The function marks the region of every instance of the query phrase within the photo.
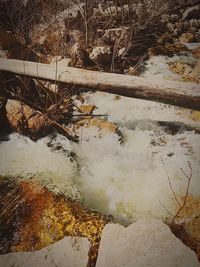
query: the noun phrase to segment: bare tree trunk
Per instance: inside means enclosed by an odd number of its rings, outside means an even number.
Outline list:
[[[165,80],[161,81],[154,80],[154,78],[150,79],[125,75],[94,71],[69,67],[64,67],[52,65],[18,60],[6,59],[0,58],[0,70],[38,78],[48,80],[55,80],[55,74],[57,79],[57,81],[76,85],[83,88],[87,88],[93,90],[97,90],[120,95],[129,97],[155,101],[159,102],[196,110],[200,110],[200,85],[193,83],[189,83],[169,81]]]

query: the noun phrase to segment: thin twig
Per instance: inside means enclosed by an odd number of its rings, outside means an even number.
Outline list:
[[[179,208],[173,219],[171,223],[171,225],[173,224],[175,220],[178,216],[184,207],[185,207],[186,203],[188,197],[190,184],[193,172],[192,169],[190,162],[188,160],[188,166],[189,164],[190,172],[188,176],[185,172],[184,172],[182,168],[181,169],[181,170],[187,179],[188,179],[186,191],[183,203]]]
[[[180,208],[181,206],[181,205],[178,199],[177,198],[176,194],[175,193],[172,185],[171,182],[169,175],[167,171],[167,169],[164,161],[162,157],[161,156],[161,160],[163,164],[166,175],[167,175],[168,181],[169,184],[174,197],[174,199],[175,199],[179,206]]]
[[[169,184],[172,191],[175,199],[177,203],[179,206],[179,208],[175,215],[171,214],[173,213],[169,211],[168,208],[165,207],[161,201],[159,201],[162,206],[173,218],[170,224],[172,226],[178,216],[184,207],[185,207],[186,203],[188,197],[190,184],[193,172],[190,162],[188,161],[189,168],[190,170],[189,174],[186,174],[186,173],[182,168],[180,169],[185,177],[186,177],[188,181],[187,184],[186,191],[184,197],[184,199],[182,203],[179,202],[173,188],[167,171],[166,166],[163,159],[161,157],[161,160],[163,164],[166,174],[167,175]]]
[[[175,216],[172,214],[172,212],[170,212],[168,208],[167,209],[161,201],[159,201],[159,202],[166,211],[173,217]]]

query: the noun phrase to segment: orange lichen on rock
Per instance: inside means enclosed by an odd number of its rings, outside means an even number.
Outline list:
[[[10,251],[14,252],[19,251],[31,251],[40,249],[59,240],[65,236],[82,237],[86,237],[91,243],[91,256],[90,254],[91,267],[95,263],[97,256],[101,233],[105,225],[110,219],[99,212],[94,211],[90,211],[85,208],[77,201],[69,199],[61,195],[56,195],[45,188],[39,185],[29,181],[18,182],[15,180],[7,179],[0,177],[0,215],[0,253],[6,253]]]
[[[49,125],[48,119],[44,116],[36,112],[28,106],[16,100],[8,100],[6,107],[7,118],[11,127],[11,128],[20,133],[26,133],[31,136],[33,137],[39,134],[40,134],[44,133],[48,131]]]
[[[79,108],[79,110],[83,113],[91,114],[96,107],[93,105],[81,105]]]
[[[175,62],[171,62],[169,65],[169,69],[173,72],[180,75],[182,80],[185,82],[191,82],[200,83],[200,70],[199,63],[198,61],[194,67],[193,67],[188,64],[181,62],[177,61]]]
[[[99,130],[111,133],[115,133],[117,130],[117,125],[111,122],[109,122],[105,120],[100,119],[91,117],[89,117],[84,119],[83,119],[79,121],[75,124],[75,127],[79,128],[84,126],[84,127],[88,128],[89,127],[97,127]]]

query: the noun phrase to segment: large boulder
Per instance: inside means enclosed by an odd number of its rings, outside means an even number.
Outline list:
[[[5,105],[6,111],[6,115],[10,125],[12,129],[20,133],[29,135],[31,138],[36,139],[41,136],[45,135],[50,128],[49,125],[50,125],[48,119],[44,116],[36,112],[28,106],[16,100],[8,100],[6,106]]]
[[[78,238],[66,237],[58,242],[54,244],[35,252],[22,252],[5,254],[0,256],[0,267],[26,267],[28,266],[35,267],[41,266],[42,267],[52,267],[56,266],[63,267],[86,267],[88,262],[88,255],[90,247],[90,242],[85,238],[78,237]]]
[[[125,228],[123,226],[116,224],[110,224],[106,225],[102,233],[99,254],[96,267],[110,266],[108,267],[147,267],[155,267],[159,266],[166,267],[199,267],[200,265],[194,252],[183,244],[180,240],[173,235],[169,227],[159,220],[153,219],[146,220],[142,219]]]

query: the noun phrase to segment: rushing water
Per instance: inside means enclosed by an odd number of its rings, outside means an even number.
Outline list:
[[[11,133],[9,141],[0,142],[0,175],[12,175],[22,179],[34,179],[56,193],[62,192],[66,195],[81,201],[88,207],[97,209],[107,214],[112,214],[116,220],[125,224],[142,217],[149,217],[164,218],[169,215],[167,209],[173,212],[173,205],[174,201],[172,191],[169,185],[169,178],[177,195],[185,195],[187,180],[181,169],[186,173],[190,171],[188,161],[190,162],[193,171],[189,193],[200,198],[200,135],[193,132],[182,129],[175,134],[170,133],[165,127],[158,126],[157,120],[163,119],[162,114],[167,111],[169,117],[183,120],[181,116],[177,117],[174,110],[167,107],[163,112],[163,106],[141,101],[141,105],[135,101],[123,100],[116,101],[111,110],[103,109],[97,112],[105,112],[109,115],[109,119],[115,122],[118,117],[117,122],[123,135],[123,143],[116,133],[103,134],[99,138],[99,130],[94,127],[81,129],[81,140],[79,144],[72,143],[60,135],[49,136],[35,142],[26,137]],[[97,93],[96,98],[90,99],[91,102],[104,103],[104,107],[109,105],[105,102],[110,100],[110,96],[106,97]],[[156,122],[152,116],[151,112],[157,116]],[[115,117],[114,112],[121,115]],[[132,110],[130,115],[130,106]]]

